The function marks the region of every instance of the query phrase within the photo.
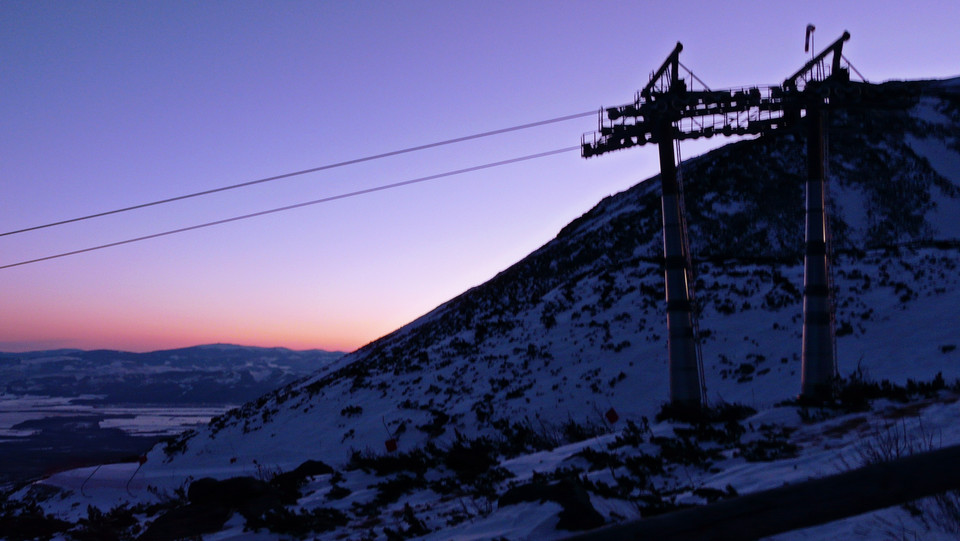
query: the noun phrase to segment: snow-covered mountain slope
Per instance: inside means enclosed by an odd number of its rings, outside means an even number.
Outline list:
[[[559,233],[557,238],[487,283],[469,291],[400,330],[353,353],[312,378],[273,393],[220,420],[185,445],[185,452],[172,461],[221,461],[229,453],[245,455],[244,448],[264,450],[277,465],[294,466],[306,455],[339,463],[352,448],[378,447],[397,430],[402,447],[414,447],[442,434],[492,432],[504,424],[524,420],[560,425],[568,420],[601,422],[601,414],[612,406],[629,416],[650,415],[668,398],[662,276],[659,270],[660,226],[657,178],[607,199]],[[834,114],[830,136],[830,178],[833,191],[837,270],[840,371],[849,372],[860,365],[878,376],[897,378],[900,367],[941,355],[939,348],[956,342],[957,324],[949,324],[959,295],[956,250],[933,247],[893,249],[897,243],[960,240],[960,148],[957,98],[921,97],[911,111],[891,110]],[[790,134],[730,145],[684,165],[691,240],[698,260],[696,292],[703,308],[704,359],[709,397],[764,406],[792,396],[798,388],[802,271],[804,142]]]
[[[328,535],[354,538],[432,533],[433,538],[554,538],[567,504],[525,500],[507,487],[575,477],[603,523],[666,509],[691,496],[698,485],[744,492],[819,473],[817,460],[838,460],[858,434],[847,429],[837,448],[816,440],[816,428],[804,428],[795,408],[770,408],[798,393],[802,275],[804,141],[787,133],[733,144],[683,164],[691,242],[695,259],[706,384],[711,404],[740,403],[760,411],[724,421],[728,435],[680,436],[674,423],[647,425],[668,397],[658,185],[657,177],[606,199],[521,262],[403,328],[335,362],[319,372],[214,420],[207,428],[153,450],[139,475],[158,492],[184,486],[191,478],[253,475],[292,470],[307,460],[322,460],[338,472],[309,483],[297,509],[320,509],[335,527]],[[908,378],[931,380],[939,371],[948,383],[960,377],[960,272],[960,101],[955,84],[911,83],[917,97],[908,107],[832,114],[829,141],[840,371],[905,383]],[[782,461],[760,467],[745,459],[755,441],[767,442]],[[694,447],[712,449],[692,470],[682,457]],[[97,502],[108,507],[130,496],[108,489]],[[946,389],[927,399],[953,412]],[[55,485],[71,487],[82,473],[50,480]],[[237,534],[242,519],[231,519],[223,536]],[[946,442],[960,439],[943,427]],[[681,457],[662,468],[665,456]],[[810,455],[789,446],[807,445]],[[400,448],[388,453],[387,439]],[[799,433],[808,443],[792,443]],[[604,415],[613,408],[620,420]]]

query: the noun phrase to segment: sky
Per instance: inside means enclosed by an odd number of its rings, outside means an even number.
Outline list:
[[[641,1],[363,1],[142,1],[0,1],[0,233],[479,133],[628,103],[679,41],[685,46],[679,60],[712,89],[778,83],[802,66],[804,29],[813,22],[817,49],[850,32],[843,54],[868,81],[960,76],[960,1],[841,1],[769,2]],[[70,348],[146,351],[212,343],[350,351],[394,330],[519,261],[601,200],[658,173],[656,149],[644,147],[584,160],[574,151],[139,242],[0,270],[0,351]],[[0,266],[527,155],[578,146],[582,134],[596,129],[597,117],[584,118],[298,176],[140,210],[0,238]],[[730,141],[717,138],[683,145],[685,159]]]

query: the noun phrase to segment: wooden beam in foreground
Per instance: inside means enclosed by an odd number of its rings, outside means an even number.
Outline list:
[[[667,540],[676,541],[739,540],[755,539],[830,522],[960,488],[960,445],[915,455],[887,463],[873,465],[831,476],[792,484],[707,505],[613,525],[568,537],[564,541]]]

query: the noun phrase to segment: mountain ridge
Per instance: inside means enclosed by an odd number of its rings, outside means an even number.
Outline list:
[[[20,356],[30,358],[40,356],[65,354],[99,352],[111,352],[132,355],[146,355],[185,352],[197,350],[229,350],[268,351],[272,350],[304,353],[319,352],[342,355],[347,352],[317,348],[300,350],[279,346],[252,346],[228,343],[212,343],[142,352],[135,352],[124,350],[105,348],[97,348],[88,350],[79,348],[60,348],[49,350],[32,350],[21,352],[8,352],[0,351],[0,358],[8,358]]]
[[[94,350],[63,349],[17,353],[0,353],[0,391],[15,395],[28,394],[67,397],[101,395],[98,399],[86,398],[106,403],[213,403],[236,404],[307,375],[323,365],[341,357],[343,353],[318,350],[296,351],[285,348],[268,348],[217,344],[138,353],[104,349]]]

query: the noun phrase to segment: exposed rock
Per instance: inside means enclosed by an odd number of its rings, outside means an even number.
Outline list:
[[[541,502],[552,501],[560,505],[564,508],[560,513],[557,528],[573,531],[593,529],[606,523],[603,517],[594,507],[587,492],[576,479],[572,478],[549,484],[538,482],[534,482],[509,489],[499,498],[498,505],[502,507],[523,502]]]
[[[225,506],[213,503],[191,504],[169,511],[156,519],[138,539],[138,541],[171,541],[181,539],[198,537],[202,534],[216,532],[220,530],[233,513],[231,509]]]

